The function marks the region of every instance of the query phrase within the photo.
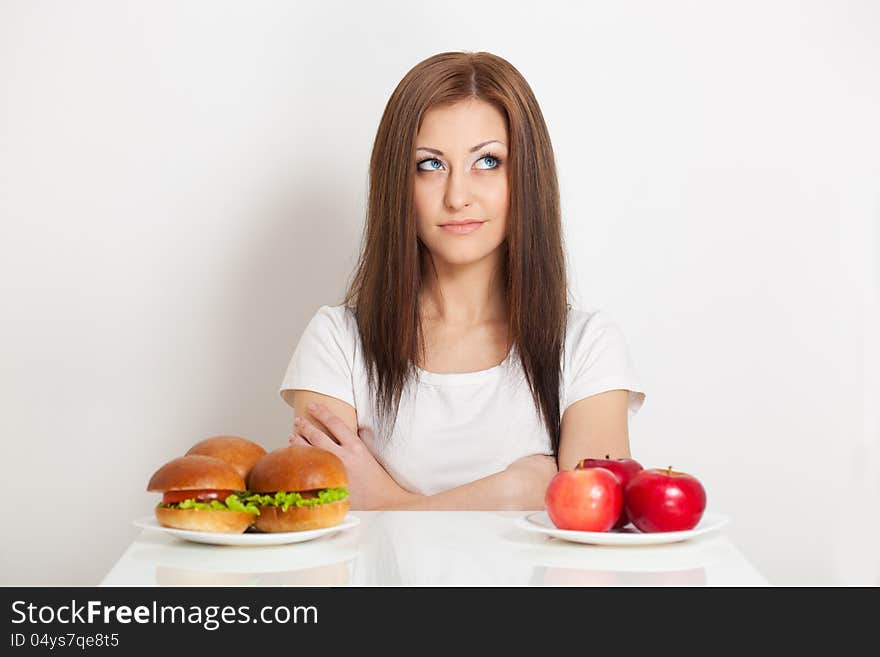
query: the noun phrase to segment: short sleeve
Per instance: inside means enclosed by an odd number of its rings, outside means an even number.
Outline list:
[[[285,390],[303,389],[313,391],[340,399],[354,406],[353,377],[354,343],[352,329],[345,315],[345,306],[321,306],[306,327],[297,344],[282,381],[279,392],[282,397]]]
[[[616,322],[604,311],[598,310],[591,313],[572,311],[566,335],[565,364],[563,370],[564,392],[561,408],[563,413],[572,404],[586,397],[610,390],[621,389],[629,391],[628,410],[630,415],[634,415],[642,406],[646,396],[634,364],[623,332]]]

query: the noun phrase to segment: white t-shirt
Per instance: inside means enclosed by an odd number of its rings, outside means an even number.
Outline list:
[[[380,435],[353,309],[343,306],[322,306],[310,320],[295,349],[278,392],[297,389],[314,391],[345,401],[356,409],[359,435],[376,458],[403,488],[426,496],[456,487],[504,470],[517,459],[532,454],[552,454],[550,438],[532,398],[514,347],[503,362],[487,370],[463,373],[433,373],[417,368],[419,380],[410,382],[402,394],[396,424],[389,440]],[[629,415],[635,414],[646,399],[621,329],[604,311],[583,312],[569,308],[560,383],[560,420],[568,406],[581,399],[611,389],[629,390]]]

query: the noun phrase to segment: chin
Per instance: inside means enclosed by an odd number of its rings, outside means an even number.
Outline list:
[[[499,251],[503,249],[506,242],[502,239],[500,243],[486,241],[480,242],[473,241],[469,243],[454,244],[444,243],[440,245],[425,244],[435,260],[444,262],[453,265],[465,265],[475,263],[491,257],[496,257]]]
[[[434,257],[451,265],[466,265],[478,262],[492,256],[495,250],[478,249],[461,249],[447,253],[442,251],[434,252]]]

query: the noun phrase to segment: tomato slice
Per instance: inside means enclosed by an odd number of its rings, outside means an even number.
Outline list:
[[[229,495],[238,492],[231,490],[177,490],[164,493],[162,501],[163,504],[173,504],[181,502],[187,499],[195,499],[200,502],[208,502],[214,499],[218,499],[222,501]]]

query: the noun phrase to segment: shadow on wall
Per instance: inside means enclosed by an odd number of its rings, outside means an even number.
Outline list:
[[[340,194],[339,186],[327,185],[335,178],[332,173],[317,172],[311,164],[308,174],[278,179],[259,197],[268,199],[262,207],[252,208],[241,222],[247,225],[247,242],[240,251],[243,259],[233,289],[227,290],[228,307],[224,307],[224,320],[214,326],[225,332],[227,349],[218,352],[223,381],[215,398],[204,406],[210,414],[203,421],[214,433],[237,433],[257,442],[269,450],[286,445],[292,422],[292,411],[278,394],[278,389],[299,337],[320,305],[336,305],[340,303],[356,261],[363,220],[363,209],[356,192]]]

